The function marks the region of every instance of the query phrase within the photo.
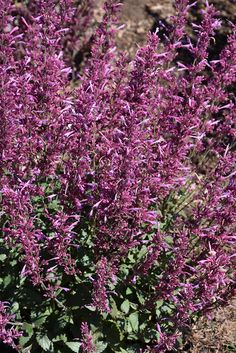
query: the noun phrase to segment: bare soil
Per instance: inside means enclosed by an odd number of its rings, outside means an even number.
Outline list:
[[[122,9],[120,21],[120,24],[124,25],[123,29],[119,30],[117,42],[118,48],[127,51],[131,57],[134,55],[138,47],[143,45],[146,41],[146,36],[149,31],[154,31],[157,27],[161,28],[164,23],[167,27],[171,20],[171,17],[175,12],[173,4],[174,0],[119,0],[122,4]],[[229,32],[230,24],[229,22],[235,22],[236,14],[236,0],[209,0],[210,3],[214,5],[219,12],[219,16],[222,21],[223,26],[222,27],[217,34],[216,39],[216,44],[220,50],[226,41],[226,37]],[[189,18],[189,22],[199,19],[199,11],[204,4],[204,0],[200,0],[197,6],[193,7]],[[105,0],[97,0],[96,5],[95,16],[96,22],[100,22],[103,12],[102,8]]]
[[[132,57],[136,51],[138,46],[142,46],[146,40],[146,35],[149,30],[153,31],[158,27],[160,28],[163,24],[168,26],[170,22],[170,18],[175,12],[172,0],[123,0],[121,23],[125,25],[124,29],[118,33],[118,47],[124,50],[127,50]],[[210,0],[210,3],[214,4],[219,13],[223,25],[221,30],[217,34],[217,45],[221,48],[225,41],[230,27],[229,21],[235,22],[236,14],[236,0]],[[193,7],[190,16],[190,22],[199,17],[199,10],[205,1],[200,1],[197,7]]]
[[[229,306],[225,308],[219,309],[212,313],[212,319],[208,320],[205,318],[201,319],[192,329],[191,336],[189,337],[190,347],[188,352],[195,353],[231,353],[236,352],[236,305],[235,307],[236,301]]]

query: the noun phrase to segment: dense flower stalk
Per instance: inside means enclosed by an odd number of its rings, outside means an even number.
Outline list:
[[[84,321],[81,325],[81,331],[83,339],[82,340],[82,349],[84,353],[91,353],[95,352],[95,348],[96,349],[94,346],[92,337],[89,331],[88,324],[85,322]]]
[[[60,13],[55,8],[55,2],[42,2],[40,7],[31,1],[29,10],[22,5],[19,9],[9,2],[3,13],[3,19],[7,19],[8,13],[10,22],[3,26],[2,43],[8,40],[9,46],[3,44],[3,50],[9,51],[5,54],[1,68],[3,75],[2,86],[4,95],[8,92],[4,101],[3,117],[8,116],[7,123],[4,127],[3,136],[7,136],[3,150],[4,158],[1,164],[1,169],[5,211],[11,218],[11,227],[4,228],[8,239],[20,243],[25,254],[26,266],[24,273],[32,276],[33,282],[38,284],[43,281],[42,274],[45,261],[40,259],[40,241],[51,241],[50,239],[46,240],[41,230],[37,229],[35,216],[33,216],[32,197],[43,195],[43,190],[40,184],[40,180],[45,180],[45,176],[53,174],[60,153],[57,149],[56,142],[60,128],[66,129],[66,118],[70,113],[72,104],[68,95],[60,92],[62,88],[68,81],[67,77],[69,71],[63,63],[60,41],[63,34],[67,29],[62,27],[73,14],[72,1],[60,1]],[[53,128],[55,133],[51,134]],[[7,86],[11,85],[8,90]]]

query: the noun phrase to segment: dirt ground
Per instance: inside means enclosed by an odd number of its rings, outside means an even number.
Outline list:
[[[148,31],[153,30],[158,27],[163,23],[168,25],[170,16],[174,14],[173,1],[169,0],[123,0],[122,13],[120,23],[124,24],[124,28],[119,32],[118,36],[117,45],[119,49],[126,50],[132,58],[138,47],[143,45],[146,40],[146,35]],[[212,315],[212,320],[202,319],[192,328],[192,331],[184,347],[178,352],[199,353],[231,353],[236,352],[236,301],[226,308],[216,310]],[[236,0],[210,0],[209,2],[214,4],[219,11],[219,16],[222,20],[223,27],[217,34],[217,41],[220,51],[226,40],[226,36],[229,30],[229,20],[235,23],[236,15]],[[101,8],[103,0],[98,0],[97,16],[101,15]],[[194,12],[190,15],[194,18],[198,15]],[[199,3],[204,3],[203,0]]]
[[[161,34],[162,28],[168,27],[171,21],[171,17],[175,12],[173,4],[175,0],[120,0],[122,7],[120,22],[124,27],[118,31],[117,45],[118,49],[125,50],[130,56],[132,58],[140,45],[141,47],[146,41],[146,36],[149,31],[155,31],[158,27]],[[216,54],[221,50],[225,42],[230,29],[230,22],[235,23],[236,15],[236,0],[208,0],[210,4],[214,4],[219,13],[219,17],[222,21],[222,28],[217,33],[215,37],[216,40],[214,50]],[[197,0],[197,6],[192,7],[189,19],[189,26],[193,20],[194,21],[199,20],[199,10],[203,7],[206,0]],[[96,0],[95,17],[95,24],[101,21],[102,15],[102,8],[105,0]],[[191,4],[195,0],[190,0]]]
[[[205,319],[200,320],[192,330],[192,333],[189,339],[190,343],[190,348],[187,352],[196,353],[231,353],[236,352],[236,301],[229,306],[223,309],[219,309],[212,314],[212,321]]]

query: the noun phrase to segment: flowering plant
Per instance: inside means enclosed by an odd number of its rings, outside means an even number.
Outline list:
[[[235,293],[235,199],[236,193],[235,172],[235,98],[233,94],[236,75],[236,41],[234,24],[225,47],[216,61],[208,59],[208,49],[220,24],[213,7],[207,3],[202,13],[202,22],[192,25],[195,35],[192,39],[186,32],[187,13],[192,6],[185,0],[176,0],[176,16],[172,18],[173,30],[161,44],[157,33],[149,33],[146,45],[138,50],[133,60],[115,50],[116,21],[119,3],[110,0],[105,3],[105,16],[91,39],[91,56],[80,73],[72,69],[71,45],[82,41],[74,28],[81,28],[79,22],[88,24],[90,12],[77,17],[77,9],[73,0],[47,0],[24,2],[0,0],[1,52],[0,129],[1,249],[1,300],[11,302],[13,312],[8,315],[3,302],[0,309],[0,338],[23,353],[44,351],[53,352],[163,352],[173,347],[180,334],[192,319],[209,312],[216,306],[227,304]],[[188,64],[181,59],[183,50],[189,57]],[[13,314],[20,328],[21,338],[15,328]]]

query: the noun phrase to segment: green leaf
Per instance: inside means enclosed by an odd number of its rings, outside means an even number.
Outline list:
[[[129,270],[127,266],[125,265],[121,265],[120,268],[120,276],[123,277],[128,276],[129,272]]]
[[[132,328],[131,324],[127,318],[125,321],[125,329],[126,333],[130,334],[132,332]]]
[[[114,344],[120,342],[123,338],[123,336],[119,328],[115,322],[111,320],[108,320],[104,322],[104,329],[103,331],[106,336],[106,341],[107,339],[108,343]]]
[[[130,303],[128,299],[126,299],[121,305],[121,310],[126,314],[128,314],[130,307]]]
[[[161,311],[165,313],[165,314],[168,313],[166,314],[171,315],[173,313],[174,307],[170,305],[164,305],[161,307]]]
[[[59,208],[59,204],[57,199],[54,199],[56,200],[52,200],[48,205],[48,208],[53,210],[57,210]]]
[[[130,295],[134,292],[131,290],[131,288],[128,287],[126,290],[126,295]]]
[[[143,246],[138,254],[138,256],[137,256],[139,260],[143,258],[145,254],[146,256],[147,252],[147,247],[145,246]]]
[[[30,353],[32,348],[32,343],[30,346],[26,347],[21,350],[21,353]]]
[[[37,334],[36,339],[37,342],[44,351],[50,351],[51,348],[53,344],[52,343],[48,337],[47,335],[42,335],[44,336],[38,335]]]
[[[0,262],[4,262],[7,257],[7,255],[5,254],[0,254]]]
[[[29,334],[25,336],[21,336],[19,339],[19,343],[21,347],[24,347],[26,344],[31,338],[33,334],[32,332],[31,334]]]
[[[100,353],[104,352],[107,346],[107,343],[101,342],[97,342],[96,345],[96,353]]]
[[[12,308],[11,312],[14,314],[16,314],[19,309],[19,303],[18,302],[14,302],[12,306]]]
[[[177,341],[180,346],[183,346],[183,337],[181,336],[179,337],[177,337]]]
[[[127,349],[120,348],[119,352],[122,353],[138,353],[140,350],[140,346],[138,345],[132,345],[132,346],[125,348]]]
[[[129,253],[128,258],[132,264],[133,263],[135,262],[134,255],[133,254],[130,254]]]
[[[40,326],[46,322],[48,317],[47,315],[43,315],[41,316],[37,319],[33,321],[33,325],[36,326]]]
[[[136,295],[139,301],[139,303],[143,305],[145,303],[145,299],[142,292],[137,290],[136,293]]]
[[[111,311],[110,313],[111,317],[115,319],[116,318],[120,316],[120,313],[117,307],[115,300],[112,298],[111,297],[110,302]]]
[[[32,325],[31,325],[26,322],[25,321],[22,327],[22,328],[25,332],[24,331],[24,335],[19,338],[19,343],[22,348],[26,345],[27,341],[28,343],[29,341],[33,335],[34,331]]]
[[[160,336],[159,332],[155,329],[146,327],[146,329],[144,333],[143,332],[144,336],[144,340],[147,344],[148,343],[151,341],[158,341],[160,337]]]
[[[84,307],[90,311],[94,312],[95,310],[96,312],[96,307],[92,305],[85,305]]]
[[[161,300],[156,301],[156,309],[158,309],[163,306],[164,300],[161,299]]]
[[[131,326],[133,331],[136,332],[138,331],[139,325],[139,318],[137,310],[135,313],[134,311],[131,315],[130,313],[128,320]]]
[[[28,333],[28,334],[33,333],[33,326],[30,324],[26,322],[24,322],[22,328],[22,329]]]
[[[5,289],[10,283],[11,283],[12,279],[11,275],[10,274],[5,277],[4,278],[3,283]]]
[[[60,334],[62,335],[58,335],[54,338],[51,340],[54,342],[62,341],[65,342],[67,341],[67,336],[64,334]]]
[[[130,307],[135,310],[139,309],[138,308],[138,305],[135,303],[130,302]]]
[[[165,237],[165,240],[167,244],[172,245],[173,245],[173,238],[172,237],[168,235],[168,236]]]
[[[99,327],[96,325],[90,324],[90,327],[92,335],[94,341],[98,341],[102,336],[103,338],[103,334],[100,328],[101,327]]]
[[[71,349],[71,351],[76,352],[74,353],[78,353],[80,348],[81,344],[80,342],[64,342],[67,347]]]

